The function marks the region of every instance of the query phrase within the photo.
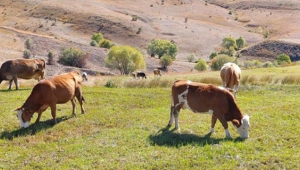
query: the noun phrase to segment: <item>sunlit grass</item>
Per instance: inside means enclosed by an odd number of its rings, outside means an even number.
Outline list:
[[[298,129],[300,129],[300,116],[299,93],[300,87],[296,84],[271,83],[275,80],[294,75],[291,70],[287,70],[290,74],[283,73],[279,70],[271,71],[270,76],[263,70],[243,70],[243,77],[257,75],[256,83],[243,83],[237,95],[237,102],[243,113],[251,116],[250,138],[242,141],[232,125],[228,126],[233,139],[225,139],[224,131],[220,123],[216,124],[216,133],[211,136],[207,135],[210,128],[210,116],[206,114],[196,114],[187,110],[182,110],[179,117],[181,132],[174,131],[174,124],[170,129],[166,128],[169,119],[171,90],[169,82],[182,78],[199,80],[203,77],[211,77],[211,81],[217,81],[218,72],[211,72],[187,75],[173,75],[169,77],[151,78],[144,80],[134,80],[126,76],[118,78],[120,86],[116,88],[104,88],[105,80],[112,77],[101,78],[103,82],[101,86],[93,85],[83,85],[83,92],[86,102],[86,114],[81,115],[78,108],[77,117],[71,117],[71,102],[57,106],[57,114],[58,124],[54,126],[50,125],[51,116],[49,108],[42,115],[41,124],[33,125],[26,129],[19,129],[19,122],[15,114],[12,110],[22,105],[30,93],[33,86],[23,83],[19,91],[7,91],[6,86],[2,85],[0,93],[1,97],[0,118],[1,127],[0,146],[0,168],[7,169],[299,169],[300,149],[298,145],[300,141]],[[132,87],[144,84],[138,88],[128,88],[124,87],[124,83],[136,83]],[[37,118],[35,114],[31,123]],[[264,80],[268,83],[260,83]]]

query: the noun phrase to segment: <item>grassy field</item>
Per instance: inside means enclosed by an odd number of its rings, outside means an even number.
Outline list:
[[[257,79],[256,83],[245,81],[237,96],[237,102],[243,113],[251,116],[250,138],[241,141],[237,132],[230,123],[229,130],[234,139],[225,139],[224,130],[218,121],[215,129],[216,133],[209,137],[207,134],[210,129],[210,116],[206,114],[196,114],[186,110],[181,111],[179,120],[181,128],[180,132],[173,130],[174,126],[170,129],[165,128],[169,120],[170,104],[170,87],[158,87],[154,84],[165,86],[174,79],[184,78],[197,79],[197,74],[171,76],[167,78],[162,77],[156,80],[150,78],[144,82],[143,86],[148,88],[107,88],[103,86],[83,86],[83,92],[87,102],[85,106],[87,114],[81,115],[78,110],[77,117],[71,117],[71,103],[59,105],[57,109],[58,124],[54,126],[50,125],[51,115],[49,109],[43,113],[40,124],[32,125],[26,129],[19,129],[19,122],[15,114],[12,110],[22,105],[31,91],[31,87],[22,85],[19,91],[6,91],[2,84],[0,92],[1,97],[0,118],[1,129],[0,144],[0,169],[300,169],[299,161],[300,157],[299,137],[300,121],[300,106],[298,102],[300,98],[300,86],[295,83],[274,83],[276,79],[282,80],[287,77],[293,76],[298,67],[284,68],[243,70],[243,77],[269,77],[270,83],[260,83],[267,78]],[[206,72],[199,76],[214,77],[209,80],[219,82],[218,72]],[[123,77],[118,80],[114,78],[108,78],[109,80],[130,82]],[[34,115],[32,124],[38,115]]]

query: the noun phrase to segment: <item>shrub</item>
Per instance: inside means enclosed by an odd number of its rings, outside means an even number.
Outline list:
[[[91,46],[96,46],[97,44],[98,43],[94,40],[93,39],[90,43]]]
[[[99,46],[103,48],[105,48],[109,49],[113,46],[115,45],[110,41],[111,40],[105,39],[101,41]]]
[[[289,56],[285,54],[281,54],[277,57],[277,61],[278,65],[289,64],[291,63],[291,60]]]
[[[53,65],[55,63],[53,54],[54,53],[50,52],[48,54],[48,65]]]
[[[31,58],[31,52],[27,49],[26,48],[23,52],[23,58],[27,59]]]
[[[95,33],[92,37],[91,39],[94,40],[98,43],[103,40],[103,36],[102,33],[98,32],[100,33]]]
[[[205,60],[201,59],[199,59],[199,60],[195,66],[194,68],[199,71],[206,71],[207,69],[207,65]]]
[[[172,59],[175,59],[178,51],[178,48],[175,42],[173,41],[163,40],[153,39],[150,44],[149,44],[147,49],[147,53],[153,57],[156,55],[158,55],[158,58],[160,58],[164,55],[170,55]]]
[[[29,50],[32,48],[33,44],[33,42],[31,38],[30,37],[26,39],[24,43],[25,48]]]
[[[166,54],[164,55],[160,58],[160,64],[162,69],[163,67],[163,70],[167,71],[169,66],[171,65],[173,61],[171,56]]]
[[[59,62],[64,65],[77,67],[82,68],[86,66],[86,61],[90,56],[91,55],[87,54],[79,49],[75,47],[70,47],[72,48],[66,48],[62,49],[61,54],[59,58]]]
[[[269,61],[268,61],[264,63],[263,63],[262,67],[266,68],[273,67],[274,67],[273,63]]]
[[[209,59],[213,59],[214,57],[218,56],[218,52],[214,52],[210,54]]]
[[[240,37],[237,39],[236,40],[237,49],[240,49],[244,47],[245,46],[245,42],[244,38]]]
[[[233,58],[229,56],[224,54],[221,54],[212,59],[211,64],[211,69],[217,71],[215,70],[220,70],[223,65],[228,62],[232,62],[233,60]]]
[[[193,52],[191,55],[190,53],[187,57],[188,62],[193,62],[195,59],[195,54]]]

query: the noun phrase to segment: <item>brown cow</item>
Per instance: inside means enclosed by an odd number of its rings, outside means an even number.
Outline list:
[[[227,89],[232,92],[234,92],[234,96],[236,99],[236,94],[239,86],[241,74],[241,70],[238,65],[234,64],[236,63],[227,62],[229,63],[225,63],[222,67],[220,73],[221,78],[223,82],[223,86]]]
[[[159,69],[154,69],[153,73],[154,71],[154,76],[161,76],[161,73]]]
[[[75,115],[75,96],[77,99],[81,107],[81,113],[84,114],[84,110],[83,103],[84,99],[82,95],[81,85],[82,79],[81,75],[76,71],[63,74],[47,79],[41,81],[35,85],[30,95],[25,102],[20,108],[16,109],[17,113],[17,117],[19,118],[20,122],[20,126],[25,128],[28,127],[33,114],[36,112],[39,113],[35,123],[39,122],[41,115],[48,107],[50,107],[54,125],[57,123],[56,118],[56,104],[63,104],[71,100],[72,106],[72,115]]]
[[[225,130],[226,138],[232,138],[228,130],[228,121],[231,121],[239,133],[242,138],[249,138],[249,133],[248,131],[250,124],[248,115],[243,116],[233,96],[229,91],[222,87],[217,87],[213,85],[194,82],[189,81],[185,80],[178,80],[173,83],[172,89],[172,102],[171,107],[170,118],[168,126],[170,127],[175,119],[175,125],[176,129],[179,129],[178,119],[180,110],[186,108],[196,113],[208,112],[208,113],[212,114],[211,127],[211,133],[213,133],[215,124],[218,119],[222,124]]]
[[[8,80],[9,82],[9,86],[8,90],[11,90],[12,82],[14,81],[16,88],[17,91],[18,89],[18,78],[25,79],[30,79],[34,78],[38,80],[39,81],[44,78],[45,62],[43,59],[16,59],[12,60],[9,60],[5,62],[1,65],[0,72],[0,83],[4,80]]]

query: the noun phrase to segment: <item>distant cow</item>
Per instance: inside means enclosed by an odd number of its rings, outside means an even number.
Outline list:
[[[18,89],[18,78],[25,79],[30,79],[34,78],[38,80],[39,81],[44,78],[45,62],[43,59],[16,59],[14,60],[9,60],[5,62],[1,65],[0,72],[0,83],[4,80],[8,80],[9,82],[9,86],[8,90],[10,90],[12,85],[13,80],[14,81],[16,88],[17,91]]]
[[[132,78],[134,78],[135,80],[136,76],[136,73],[132,72],[131,74]]]
[[[170,127],[175,119],[175,125],[176,129],[179,129],[178,119],[180,110],[186,108],[196,113],[208,112],[208,113],[212,114],[211,127],[210,133],[213,133],[215,124],[218,119],[222,124],[225,130],[226,138],[232,138],[228,130],[228,121],[231,121],[238,132],[242,138],[248,138],[249,134],[248,130],[250,126],[249,117],[248,115],[243,116],[237,104],[233,95],[229,91],[222,87],[217,87],[213,85],[205,84],[183,80],[179,80],[175,81],[172,87],[172,102],[171,106],[170,119],[168,125]]]
[[[88,81],[87,74],[88,73],[84,72],[83,71],[82,76],[83,81]]]
[[[30,121],[34,113],[37,112],[38,116],[35,123],[39,122],[41,115],[48,107],[50,107],[54,125],[57,123],[56,118],[56,104],[63,104],[71,100],[72,106],[72,115],[75,115],[76,108],[75,105],[75,96],[77,99],[81,107],[81,112],[83,115],[85,111],[83,105],[84,98],[83,97],[81,88],[82,76],[76,71],[67,73],[63,74],[47,79],[41,81],[37,84],[33,88],[31,93],[25,102],[20,108],[16,109],[17,113],[17,117],[19,118],[20,122],[20,126],[25,128],[29,126]]]
[[[220,74],[221,78],[223,82],[223,86],[227,89],[232,92],[234,92],[234,96],[236,99],[236,94],[239,86],[241,74],[241,70],[238,65],[234,64],[236,63],[227,62],[229,63],[225,63],[221,69]]]
[[[137,72],[136,75],[137,78],[141,78],[140,77],[143,79],[144,77],[146,79],[147,78],[145,73],[143,72]]]
[[[154,69],[153,73],[154,71],[154,76],[161,76],[161,73],[159,69]]]

